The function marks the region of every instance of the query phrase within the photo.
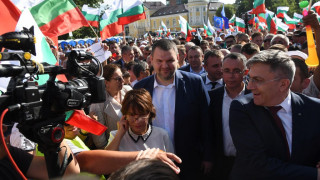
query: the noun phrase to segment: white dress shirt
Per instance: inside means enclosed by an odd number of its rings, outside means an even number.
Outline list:
[[[282,104],[277,105],[283,107],[277,113],[277,114],[281,120],[285,131],[288,144],[290,153],[291,155],[292,147],[292,115],[291,98],[291,92],[289,92],[289,94],[285,100],[281,103]]]
[[[200,75],[207,72],[205,70],[203,66],[201,70],[199,71],[201,72],[196,72],[192,70],[191,65],[190,68],[190,73],[191,73],[195,74]]]
[[[204,83],[205,84],[205,88],[208,92],[209,91],[212,89],[212,85],[211,82],[212,82],[208,77],[208,75],[206,75],[206,79]],[[223,82],[222,78],[214,82],[217,82],[216,86],[213,88],[215,89],[219,87],[222,87],[223,86]]]
[[[233,99],[229,96],[226,90],[226,88],[224,88],[224,94],[222,108],[222,126],[223,138],[224,152],[225,156],[231,156],[235,157],[236,155],[236,149],[233,143],[233,141],[230,133],[229,120],[229,112],[231,103],[234,99],[238,99],[244,96],[245,88],[245,86],[244,86],[242,91]]]
[[[155,78],[154,84],[154,88],[153,93],[152,102],[155,107],[156,111],[156,116],[154,120],[153,121],[153,125],[164,129],[168,132],[170,138],[174,145],[174,125],[175,103],[176,95],[175,82],[175,78],[173,82],[173,83],[166,86],[160,85]]]

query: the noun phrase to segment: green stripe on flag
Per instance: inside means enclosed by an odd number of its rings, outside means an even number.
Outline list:
[[[99,16],[91,14],[89,14],[86,12],[82,11],[83,14],[88,21],[98,21],[99,20]]]
[[[118,18],[122,17],[131,16],[139,14],[142,14],[144,12],[144,8],[143,5],[138,5],[140,6],[136,6],[128,10],[122,14],[118,16]]]
[[[38,25],[40,27],[48,23],[58,16],[72,9],[76,8],[76,6],[72,0],[46,0],[31,8],[30,7],[30,11]]]
[[[108,15],[108,18],[100,21],[100,31],[102,31],[104,27],[110,24],[114,23],[118,21],[118,16],[122,13],[122,9],[118,9],[113,11]]]
[[[261,5],[265,3],[263,2],[266,0],[254,0],[254,8],[256,8]]]

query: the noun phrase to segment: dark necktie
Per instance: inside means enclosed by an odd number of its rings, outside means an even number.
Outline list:
[[[273,118],[277,126],[280,130],[283,137],[286,143],[286,149],[288,158],[290,158],[290,154],[289,147],[286,136],[285,130],[284,128],[281,120],[277,114],[277,112],[281,109],[283,108],[280,106],[270,106],[272,107],[268,107],[269,111],[270,111]]]
[[[212,91],[215,87],[217,83],[218,82],[210,82],[211,86],[212,85],[211,89]]]

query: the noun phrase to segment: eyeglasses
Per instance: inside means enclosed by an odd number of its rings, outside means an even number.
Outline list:
[[[132,121],[136,120],[137,121],[147,121],[149,118],[149,114],[145,115],[139,115],[133,114],[129,114],[126,116],[127,120]]]
[[[236,69],[233,71],[228,70],[230,69],[224,69],[222,70],[224,74],[233,75],[239,75],[244,73],[245,72],[238,69]]]
[[[249,83],[251,83],[257,86],[260,86],[269,82],[277,81],[281,79],[283,78],[275,78],[270,80],[264,81],[266,80],[261,80],[254,77],[253,78],[249,77],[248,78]]]
[[[115,78],[110,78],[114,80],[115,80],[119,82],[122,82],[123,81],[123,77],[119,76]]]

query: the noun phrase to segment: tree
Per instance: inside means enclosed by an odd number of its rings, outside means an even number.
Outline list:
[[[229,19],[232,17],[235,12],[235,8],[234,6],[229,4],[225,4],[224,6],[225,12],[226,17]],[[217,9],[216,14],[216,16],[222,17],[221,14],[221,10],[222,12],[223,5],[222,5]]]

